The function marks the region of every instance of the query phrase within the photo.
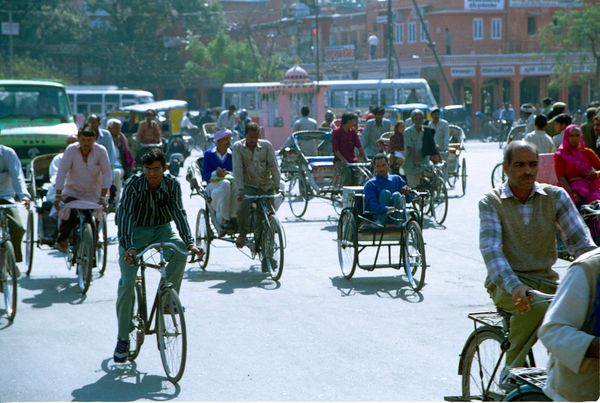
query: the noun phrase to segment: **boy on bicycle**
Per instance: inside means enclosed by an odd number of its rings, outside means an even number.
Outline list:
[[[119,280],[117,301],[118,339],[113,358],[115,363],[124,363],[127,359],[129,348],[129,334],[133,330],[132,317],[135,278],[137,274],[137,266],[134,260],[137,253],[153,242],[172,242],[182,249],[186,249],[198,256],[202,256],[205,252],[195,246],[182,202],[180,185],[176,178],[165,173],[167,166],[164,153],[158,149],[150,149],[142,158],[143,172],[131,177],[124,186],[121,200],[116,213],[116,222],[118,227],[120,280]],[[169,262],[166,267],[167,281],[173,284],[175,290],[179,292],[187,257],[173,253],[165,257]],[[176,235],[170,225],[171,220],[175,222],[180,238]]]

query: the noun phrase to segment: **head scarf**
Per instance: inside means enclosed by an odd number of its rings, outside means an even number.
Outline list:
[[[571,131],[576,128],[582,131],[577,125],[573,124],[567,126],[564,132],[562,143],[557,149],[556,154],[560,156],[566,164],[575,167],[579,175],[584,176],[588,174],[593,168],[590,161],[585,156],[582,151],[585,147],[584,139],[583,135],[580,136],[580,140],[578,146],[572,146],[569,139]]]

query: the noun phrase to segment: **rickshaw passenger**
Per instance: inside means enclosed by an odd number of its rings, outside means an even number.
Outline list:
[[[301,109],[301,117],[296,120],[293,125],[293,132],[301,131],[306,130],[317,130],[318,126],[317,121],[309,116],[310,110],[308,106],[303,106]]]
[[[356,163],[358,159],[353,149],[357,148],[362,158],[366,161],[368,160],[359,138],[356,130],[357,116],[351,112],[347,112],[342,115],[341,126],[332,132],[332,146],[334,157],[334,162],[336,170],[341,174],[343,186],[350,186],[354,184],[353,172],[348,165],[350,163]]]
[[[203,162],[202,176],[204,181],[208,183],[206,187],[206,192],[212,198],[211,206],[215,211],[217,220],[220,224],[220,228],[224,230],[229,230],[233,228],[232,220],[236,217],[237,213],[235,209],[235,199],[232,187],[233,156],[230,147],[232,133],[229,129],[224,129],[214,133],[215,146],[205,151]]]
[[[374,213],[374,221],[381,225],[386,225],[387,214],[403,207],[401,194],[406,195],[406,201],[410,202],[412,198],[410,193],[411,189],[406,184],[404,180],[398,175],[389,174],[389,166],[387,156],[383,153],[379,153],[374,156],[372,161],[374,167],[375,175],[364,184],[364,191],[367,211]]]
[[[404,135],[405,125],[402,120],[398,120],[394,126],[394,130],[393,134],[389,137],[388,148],[387,148],[389,155],[388,154],[390,168],[391,172],[398,175],[400,168],[403,164],[405,160],[404,147]]]
[[[547,117],[542,114],[535,116],[534,124],[535,130],[526,134],[525,141],[534,144],[540,153],[554,153],[556,149],[553,142],[551,137],[545,132],[545,128],[547,124]]]
[[[216,129],[226,129],[233,130],[235,123],[235,112],[238,108],[233,104],[228,107],[228,109],[224,110],[220,113],[216,123]]]

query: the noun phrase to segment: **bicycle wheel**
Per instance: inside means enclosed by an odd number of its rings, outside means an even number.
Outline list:
[[[283,271],[284,259],[284,242],[283,229],[277,217],[273,216],[269,216],[269,226],[263,226],[263,233],[261,237],[263,259],[265,259],[267,267],[271,277],[274,281],[278,281],[281,277]]]
[[[463,197],[466,193],[467,181],[467,170],[466,159],[464,158],[462,159],[461,168],[461,172],[460,176],[461,176],[462,193]]]
[[[96,263],[99,270],[100,275],[104,275],[107,265],[107,256],[108,242],[107,229],[106,214],[103,213],[101,222],[98,225],[98,234],[96,246]]]
[[[78,283],[82,294],[86,294],[89,288],[91,282],[93,261],[94,247],[94,239],[91,225],[88,223],[84,223],[81,231],[81,235],[78,244],[76,261],[77,263],[77,267]]]
[[[542,402],[553,401],[548,396],[543,393],[543,391],[536,387],[529,385],[522,385],[510,392],[503,401],[533,401]]]
[[[430,201],[431,205],[431,212],[434,219],[436,223],[441,225],[445,220],[447,216],[448,204],[448,196],[446,187],[443,181],[439,180],[434,187]]]
[[[403,256],[404,268],[411,288],[415,291],[421,290],[424,285],[426,269],[426,260],[424,243],[421,229],[416,221],[411,220],[407,225],[405,231],[405,235],[403,249]]]
[[[209,260],[210,252],[211,237],[210,232],[210,225],[208,212],[204,209],[200,209],[198,213],[196,221],[195,236],[195,241],[197,246],[205,251],[204,255],[203,260],[199,261],[199,267],[203,270],[206,268]]]
[[[129,337],[130,343],[128,357],[128,361],[134,361],[137,357],[141,349],[141,347],[144,341],[145,331],[145,310],[146,308],[143,303],[143,292],[141,283],[136,282],[134,296],[132,314],[132,324],[134,328],[130,333]]]
[[[17,309],[17,269],[13,246],[10,241],[6,241],[0,250],[0,255],[2,267],[1,272],[2,277],[1,279],[3,296],[6,315],[9,321],[13,321],[16,315]]]
[[[156,326],[157,341],[160,352],[162,364],[168,379],[176,384],[181,378],[185,369],[187,348],[187,340],[186,327],[183,309],[176,291],[171,288],[165,288],[161,293],[158,306]]]
[[[500,330],[488,327],[483,329],[483,327],[478,329],[471,335],[469,344],[465,348],[461,360],[462,365],[459,372],[462,376],[462,396],[469,399],[474,398],[484,400],[502,400],[504,393],[499,386],[500,373],[503,366],[502,360],[504,355],[502,348],[502,344],[506,339]]]
[[[338,228],[337,232],[338,238],[338,258],[342,274],[347,279],[351,279],[355,271],[358,259],[357,230],[357,225],[356,220],[350,208],[346,208],[342,210],[338,224]]]
[[[289,205],[293,215],[298,218],[301,218],[305,213],[307,209],[308,203],[308,192],[307,185],[306,181],[303,176],[298,175],[294,175],[291,179],[288,186],[288,191],[287,196]]]
[[[505,182],[506,178],[506,175],[503,169],[503,165],[502,163],[498,163],[492,170],[491,179],[492,188],[496,188],[496,187],[501,185]]]
[[[34,217],[33,212],[30,208],[27,214],[26,233],[24,238],[25,248],[25,257],[26,271],[26,275],[29,276],[31,272],[33,264],[34,246]]]

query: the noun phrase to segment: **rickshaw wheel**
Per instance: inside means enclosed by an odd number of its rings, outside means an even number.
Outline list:
[[[33,266],[34,244],[35,244],[34,237],[34,219],[33,212],[30,208],[27,214],[27,216],[25,243],[25,260],[27,269],[26,271],[26,275],[29,276],[31,272]]]
[[[462,159],[461,168],[461,177],[462,193],[463,197],[466,193],[467,181],[467,170],[466,159],[464,158]]]
[[[203,271],[207,267],[209,259],[210,253],[211,236],[210,231],[210,224],[208,212],[204,209],[200,209],[198,213],[196,221],[195,234],[195,242],[198,248],[203,249],[205,253],[203,259],[199,261],[199,266]]]
[[[356,268],[358,257],[358,247],[357,243],[358,229],[356,219],[351,209],[350,208],[346,208],[341,211],[340,218],[338,222],[338,256],[341,272],[346,279],[351,279],[354,274]]]
[[[424,285],[426,268],[425,248],[421,228],[415,220],[409,222],[406,229],[403,247],[403,259],[405,271],[411,288],[415,291],[421,290]]]
[[[295,217],[300,218],[304,215],[307,209],[308,201],[308,193],[306,180],[302,176],[296,175],[291,178],[288,186],[288,190],[287,194],[288,202],[290,209],[292,213]]]

